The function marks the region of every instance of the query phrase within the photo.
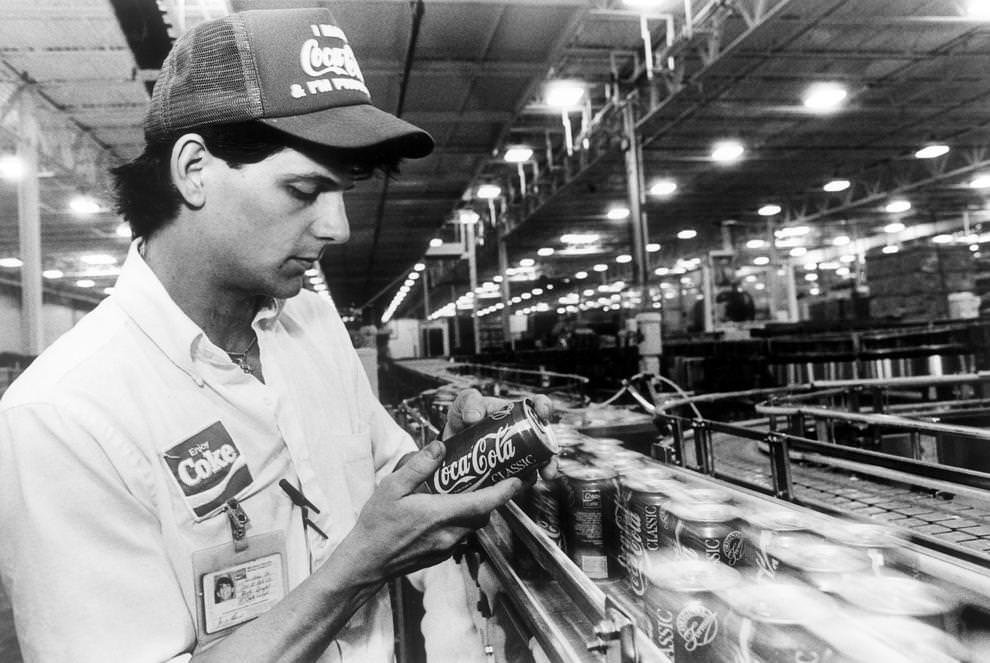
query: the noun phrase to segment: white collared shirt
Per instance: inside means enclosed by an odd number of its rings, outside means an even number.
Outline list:
[[[230,543],[232,534],[223,506],[210,499],[236,496],[250,519],[249,536],[279,531],[285,535],[286,572],[290,589],[324,561],[349,530],[380,477],[392,471],[398,458],[416,446],[375,399],[343,323],[329,301],[307,291],[259,311],[254,321],[266,383],[243,373],[178,307],[138,253],[134,243],[112,295],[45,351],[7,391],[0,405],[0,574],[14,608],[17,631],[25,662],[76,663],[119,661],[150,663],[184,659],[197,645],[197,582],[190,559],[198,552]],[[393,638],[386,590],[359,611],[321,660],[392,661]],[[237,451],[199,468],[189,462],[177,470],[168,453],[219,422]],[[277,484],[283,477],[297,486],[322,512],[308,514],[330,538],[326,541],[301,525],[301,515]],[[209,483],[214,470],[227,479],[213,490],[187,495],[188,484]]]

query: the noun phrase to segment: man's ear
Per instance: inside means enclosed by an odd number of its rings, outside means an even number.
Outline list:
[[[173,182],[186,204],[194,208],[201,208],[206,203],[206,193],[204,185],[203,169],[206,161],[210,157],[203,138],[199,134],[189,133],[181,136],[173,145],[170,163],[171,174]]]

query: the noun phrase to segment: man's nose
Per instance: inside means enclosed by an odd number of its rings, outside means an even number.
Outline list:
[[[349,222],[347,216],[342,192],[327,192],[320,196],[319,204],[315,212],[317,216],[312,225],[313,234],[323,240],[335,243],[343,243],[348,241],[350,234]]]

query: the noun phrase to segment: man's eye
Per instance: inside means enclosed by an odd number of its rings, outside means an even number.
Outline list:
[[[289,192],[293,197],[303,201],[307,201],[310,202],[314,200],[318,197],[320,192],[319,189],[310,189],[300,188],[293,186],[288,186],[287,188]]]

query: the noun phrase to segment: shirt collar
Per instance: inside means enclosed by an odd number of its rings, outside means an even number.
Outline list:
[[[151,341],[175,364],[199,383],[202,379],[195,368],[194,359],[203,348],[223,352],[210,341],[201,328],[186,315],[171,297],[161,282],[142,257],[140,250],[142,239],[136,239],[131,244],[113,292],[110,298],[117,303]],[[278,318],[284,308],[284,300],[273,298],[259,309],[254,319],[253,326],[263,328],[270,327]]]

